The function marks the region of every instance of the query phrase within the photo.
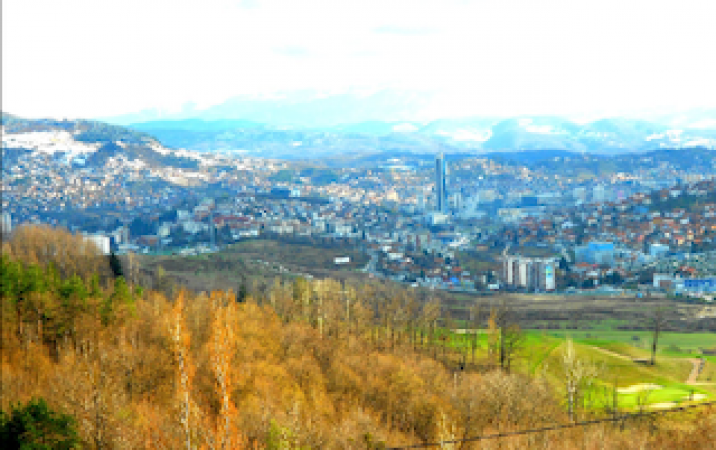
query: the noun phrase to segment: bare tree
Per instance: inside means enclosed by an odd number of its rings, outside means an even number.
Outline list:
[[[517,355],[518,351],[523,347],[524,341],[524,334],[519,326],[514,321],[512,309],[508,306],[504,298],[498,307],[491,307],[490,320],[491,338],[492,354],[497,353],[499,365],[500,369],[507,373],[511,370],[512,364]]]
[[[477,300],[470,310],[470,322],[469,320],[472,335],[471,336],[470,344],[472,356],[472,363],[475,364],[475,356],[479,335],[479,330],[481,322],[481,307]]]
[[[421,321],[423,326],[427,327],[428,335],[428,344],[433,346],[434,357],[436,357],[436,349],[434,340],[436,329],[437,321],[440,316],[441,307],[440,300],[435,298],[424,305],[421,315]]]
[[[568,414],[571,421],[575,420],[575,412],[577,406],[584,395],[586,390],[590,387],[593,381],[600,373],[600,368],[591,362],[577,358],[572,340],[568,338],[563,355],[563,366],[565,373],[565,384],[567,396]]]
[[[666,310],[663,308],[656,308],[652,314],[652,318],[651,318],[653,326],[652,340],[651,351],[651,358],[650,363],[652,366],[655,365],[657,347],[658,345],[658,340],[661,333],[667,322],[666,315]]]

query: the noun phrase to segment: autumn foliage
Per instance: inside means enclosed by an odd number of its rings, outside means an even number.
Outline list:
[[[44,249],[53,238],[51,229],[23,231],[4,247],[0,291],[2,298],[2,346],[0,398],[1,409],[43,397],[51,407],[75,418],[81,441],[87,448],[195,448],[218,449],[257,448],[366,448],[450,439],[563,423],[569,420],[563,402],[544,379],[500,371],[459,370],[430,345],[441,343],[436,327],[440,307],[436,302],[420,302],[406,294],[369,286],[349,286],[333,281],[276,282],[265,294],[250,296],[240,303],[232,292],[193,293],[182,291],[170,299],[157,292],[142,292],[121,279],[94,275],[74,259],[70,246],[65,260],[49,263],[38,257],[38,250],[16,239],[34,239],[41,230]],[[679,421],[633,424],[626,429],[607,425],[482,442],[455,448],[633,448],[706,448],[716,442],[716,414],[701,411]]]

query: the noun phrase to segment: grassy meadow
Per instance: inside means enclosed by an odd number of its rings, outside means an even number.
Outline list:
[[[597,367],[597,375],[586,392],[584,402],[587,407],[598,410],[607,408],[614,403],[615,391],[618,409],[626,410],[667,408],[692,401],[696,402],[716,399],[716,357],[706,356],[707,363],[694,384],[686,384],[694,366],[692,360],[702,357],[698,349],[716,347],[716,335],[709,333],[663,333],[659,339],[656,363],[653,367],[643,361],[650,358],[651,333],[644,331],[603,330],[598,332],[573,330],[526,330],[521,348],[517,352],[513,366],[515,372],[544,377],[565,394],[564,382],[565,372],[563,360],[568,337],[572,339],[577,358]],[[468,364],[472,361],[472,340],[475,335],[452,333],[449,345],[455,349],[466,353]],[[484,329],[476,337],[475,362],[480,365],[489,360],[489,338]]]

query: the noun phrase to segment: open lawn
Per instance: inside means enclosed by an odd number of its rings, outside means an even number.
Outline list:
[[[524,343],[513,365],[514,372],[546,377],[559,392],[564,392],[565,371],[563,361],[567,337],[572,337],[577,357],[598,367],[598,374],[587,396],[586,403],[591,408],[601,409],[613,403],[614,389],[618,389],[617,398],[619,409],[637,409],[642,406],[654,405],[662,407],[690,401],[702,401],[716,398],[716,385],[708,382],[716,379],[716,361],[710,356],[697,384],[691,385],[686,383],[694,366],[691,360],[695,358],[697,349],[705,343],[714,343],[714,336],[710,334],[664,333],[661,338],[656,364],[652,366],[633,359],[646,359],[651,355],[648,349],[633,345],[631,337],[635,332],[625,332],[615,331],[595,336],[589,332],[554,332],[550,330],[530,330],[525,333]],[[451,347],[465,351],[470,355],[472,334],[453,334],[450,343]],[[488,334],[482,329],[477,338],[476,360],[485,362],[488,357]],[[692,350],[691,354],[684,351],[675,354],[671,347],[679,345],[683,349]],[[641,385],[653,385],[659,387],[651,390],[639,390]],[[641,332],[640,340],[650,339],[650,333]]]
[[[650,349],[652,337],[652,332],[644,330],[627,331],[623,330],[547,330],[548,336],[563,338],[570,337],[577,342],[600,346],[605,345],[628,344],[621,348],[626,351],[630,348],[635,350],[642,349]],[[699,353],[700,348],[716,348],[716,333],[680,333],[664,332],[659,337],[659,349],[660,353],[678,355],[692,353]]]
[[[660,387],[651,390],[645,390],[640,392],[630,393],[619,393],[619,403],[620,407],[628,409],[664,403],[676,403],[678,404],[690,401],[690,399],[696,401],[704,395],[691,389],[687,389],[676,386]]]

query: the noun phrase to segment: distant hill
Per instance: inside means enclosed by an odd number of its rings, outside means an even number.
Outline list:
[[[40,119],[28,119],[2,112],[2,123],[5,133],[14,134],[37,132],[49,132],[64,131],[72,133],[76,141],[83,142],[109,142],[118,141],[136,144],[152,141],[151,136],[133,129],[97,121],[85,120],[59,120],[46,118]]]
[[[526,151],[504,152],[492,152],[484,154],[483,156],[491,159],[503,162],[514,162],[523,165],[530,166],[545,161],[558,159],[563,160],[566,158],[582,156],[581,154],[565,150],[553,150],[547,149],[540,151]]]
[[[619,117],[599,119],[588,123],[578,123],[559,116],[481,117],[446,118],[435,120],[415,120],[408,112],[410,107],[421,108],[423,100],[404,92],[379,91],[362,96],[355,94],[316,96],[309,93],[286,98],[237,98],[206,110],[187,109],[177,118],[154,114],[159,120],[144,120],[124,126],[84,120],[24,119],[3,113],[3,124],[7,133],[14,134],[35,131],[64,131],[72,134],[73,141],[95,145],[120,142],[124,145],[136,146],[135,156],[142,148],[165,147],[155,159],[146,154],[142,157],[158,164],[177,164],[166,160],[170,148],[206,153],[220,153],[284,159],[316,159],[344,155],[386,153],[434,154],[438,153],[479,155],[512,152],[567,152],[596,155],[618,155],[668,149],[693,148],[716,149],[716,118],[710,115],[713,110],[704,110],[680,117],[664,116],[661,122]],[[172,157],[187,156],[172,150]],[[137,115],[145,119],[153,115]],[[196,117],[183,117],[194,113]],[[542,160],[546,156],[533,156]]]
[[[205,152],[216,151],[233,151],[256,156],[283,158],[311,158],[361,152],[365,153],[386,152],[436,153],[441,151],[451,153],[477,153],[540,151],[560,151],[611,155],[671,148],[701,147],[716,150],[716,129],[704,128],[670,129],[665,125],[639,120],[616,118],[603,119],[584,124],[578,124],[559,117],[536,116],[505,119],[485,118],[445,119],[427,122],[403,121],[365,121],[321,128],[284,127],[250,120],[225,120],[209,121],[197,119],[147,122],[129,125],[132,129],[149,132],[168,146]]]
[[[490,153],[483,155],[501,164],[516,166],[523,166],[565,176],[597,176],[601,177],[625,171],[649,170],[654,169],[665,163],[673,169],[693,172],[708,167],[716,167],[716,152],[702,147],[692,147],[677,149],[662,149],[636,153],[604,154],[578,153],[560,150],[527,151]]]
[[[484,144],[483,149],[488,150],[516,151],[529,150],[555,150],[586,151],[587,149],[572,137],[578,133],[579,127],[575,124],[564,119],[549,117],[527,117],[507,119],[498,123],[491,129],[492,135]]]
[[[588,177],[603,177],[626,171],[656,169],[665,163],[673,169],[695,172],[707,167],[716,168],[716,151],[698,147],[678,149],[665,149],[643,152],[607,155],[603,154],[580,153],[563,150],[546,150],[484,153],[480,154],[462,153],[446,154],[446,159],[453,171],[452,164],[468,158],[487,158],[501,165],[516,167],[526,167],[532,170],[539,170],[547,174],[557,174],[561,176]],[[368,154],[346,154],[323,158],[321,161],[328,167],[348,167],[368,169],[406,167],[419,168],[433,170],[435,157],[434,153],[381,152]]]
[[[705,108],[669,113],[648,111],[630,116],[605,117],[586,123],[576,122],[569,117],[536,115],[507,117],[441,117],[438,111],[444,109],[444,100],[430,93],[397,88],[387,88],[369,91],[356,89],[337,92],[307,90],[277,93],[271,96],[238,96],[204,109],[189,103],[176,112],[150,110],[106,119],[113,124],[130,125],[134,130],[149,132],[168,145],[203,151],[219,150],[237,150],[254,155],[289,158],[369,151],[373,152],[405,150],[415,152],[476,152],[554,150],[608,154],[649,151],[661,148],[681,148],[699,146],[716,149],[716,108]]]
[[[164,144],[176,148],[184,148],[201,152],[227,152],[246,155],[265,157],[295,159],[315,158],[352,153],[393,152],[415,152],[436,153],[440,151],[453,152],[464,152],[470,150],[449,143],[439,137],[405,131],[405,125],[388,123],[360,124],[342,129],[315,130],[309,129],[283,129],[251,122],[247,126],[241,121],[227,121],[214,122],[182,121],[186,126],[153,122],[131,125],[133,129],[149,132]]]
[[[102,168],[112,160],[120,160],[146,167],[171,167],[198,168],[199,158],[187,151],[178,151],[165,147],[156,139],[147,133],[125,127],[87,120],[30,119],[18,117],[4,112],[2,118],[3,131],[2,140],[3,152],[19,151],[44,153],[71,164],[89,167]]]
[[[175,130],[197,132],[211,132],[235,129],[243,129],[260,128],[264,126],[259,123],[247,120],[218,120],[210,121],[199,119],[185,119],[183,120],[160,120],[131,124],[132,129],[151,133],[158,130],[163,131]]]

